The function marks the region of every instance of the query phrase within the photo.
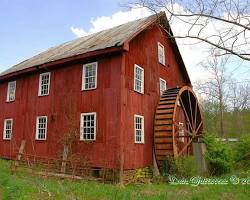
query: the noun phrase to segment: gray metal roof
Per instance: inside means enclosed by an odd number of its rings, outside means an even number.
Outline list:
[[[158,16],[154,15],[149,16],[149,17],[130,22],[113,28],[96,33],[83,37],[74,40],[49,49],[43,52],[12,67],[0,74],[0,76],[6,75],[15,72],[20,71],[32,67],[37,66],[54,61],[82,54],[89,52],[103,49],[116,46],[121,46],[127,40],[139,31],[155,21]]]

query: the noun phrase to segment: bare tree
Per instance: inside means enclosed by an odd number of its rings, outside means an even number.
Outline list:
[[[250,61],[250,4],[249,0],[132,0],[132,5],[137,5],[148,8],[153,12],[157,13],[161,10],[165,11],[167,15],[170,24],[183,23],[183,27],[182,32],[174,36],[169,26],[164,28],[168,31],[169,38],[170,37],[185,39],[187,38],[196,40],[199,42],[204,42],[221,50],[218,55],[232,54],[244,60]]]
[[[230,107],[232,107],[233,111],[240,111],[245,110],[250,108],[250,84],[248,83],[240,83],[236,81],[238,80],[232,80],[229,85],[230,93],[229,99]]]
[[[231,113],[234,119],[232,122],[234,125],[236,129],[238,134],[242,134],[244,129],[244,111],[248,110],[250,107],[250,92],[249,94],[250,87],[249,83],[243,83],[235,81],[237,80],[232,80],[229,84],[230,93],[229,96],[229,102],[228,100],[230,111],[231,109]]]
[[[196,85],[197,91],[206,98],[208,102],[210,102],[215,105],[218,105],[218,110],[220,125],[220,136],[223,137],[224,135],[224,112],[226,105],[226,101],[228,97],[228,92],[226,84],[227,84],[229,77],[227,73],[226,72],[226,66],[228,62],[229,58],[228,56],[226,57],[218,57],[213,54],[208,60],[202,63],[201,64],[201,65],[205,71],[206,70],[209,74],[209,78],[208,76],[207,80],[197,82]]]

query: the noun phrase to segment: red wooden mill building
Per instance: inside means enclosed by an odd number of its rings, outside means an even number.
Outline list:
[[[76,136],[71,146],[71,153],[84,156],[93,167],[121,168],[121,159],[123,169],[137,169],[152,166],[155,158],[159,167],[166,155],[178,156],[190,153],[192,148],[192,143],[202,132],[202,119],[199,106],[196,98],[186,69],[175,40],[168,37],[168,32],[170,28],[164,13],[152,16],[134,21],[59,45],[20,63],[0,74],[0,131],[3,135],[0,139],[0,157],[15,158],[22,142],[25,140],[24,153],[42,157],[57,158],[62,155],[63,147],[63,141],[68,133],[72,133]]]

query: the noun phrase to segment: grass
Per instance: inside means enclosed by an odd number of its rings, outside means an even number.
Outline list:
[[[195,187],[187,185],[171,185],[162,183],[160,184],[130,185],[123,187],[117,185],[103,184],[94,182],[80,181],[64,180],[52,178],[47,178],[47,179],[32,175],[23,169],[19,169],[16,175],[10,175],[9,169],[10,167],[10,161],[0,160],[0,200],[10,200],[15,199],[26,200],[44,199],[42,200],[53,199],[64,200],[62,199],[76,200],[80,199],[85,200],[105,200],[112,199],[127,200],[134,199],[138,200],[175,199],[191,200],[206,199],[228,199],[232,200],[237,199],[249,199],[250,193],[250,185],[206,185]]]

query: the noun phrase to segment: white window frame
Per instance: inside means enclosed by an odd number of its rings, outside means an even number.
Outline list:
[[[98,72],[97,74],[98,68],[98,62],[91,62],[93,63],[88,63],[83,65],[82,74],[82,90],[88,91],[86,90],[92,90],[97,89],[97,76]],[[85,82],[86,78],[85,73],[86,67],[91,66],[89,65],[93,65],[94,64],[96,68],[95,73],[95,87],[90,88],[86,88]]]
[[[13,82],[8,82],[7,95],[6,101],[8,102],[12,102],[15,101],[16,87],[16,81],[11,81]],[[15,88],[14,86],[13,97],[13,99],[10,98],[10,93],[11,95],[10,91],[11,93],[10,88],[11,84],[14,84]]]
[[[137,144],[144,144],[144,116],[138,115],[134,115],[134,142]],[[137,129],[136,126],[136,118],[140,118],[141,120],[141,129]],[[140,130],[141,132],[141,141],[137,141],[137,136],[136,138],[137,134],[137,130]]]
[[[144,69],[138,65],[136,63],[134,66],[134,91],[138,92],[139,93],[144,94]],[[136,70],[137,68],[142,71],[141,80],[136,78]],[[140,81],[141,83],[141,90],[138,90],[136,87],[136,81]]]
[[[39,75],[39,83],[38,96],[48,96],[50,91],[50,85],[51,73],[49,72],[45,72],[47,73],[43,73]],[[46,76],[49,75],[48,86],[48,93],[46,94],[42,94],[42,77],[45,76]]]
[[[183,122],[179,122],[178,127],[178,135],[180,136],[184,136],[185,134],[184,127],[184,123]],[[179,141],[184,143],[185,142],[184,138],[185,139],[184,137],[180,137],[179,140]]]
[[[46,116],[37,116],[36,121],[36,140],[38,140],[45,141],[47,138],[47,133],[48,121],[48,117]],[[41,118],[45,118],[46,119],[45,130],[45,134],[44,132],[45,136],[44,138],[38,138],[39,130],[39,119]]]
[[[158,59],[159,63],[160,63],[165,66],[165,50],[164,45],[162,45],[159,41],[158,44]],[[162,53],[163,55],[160,54],[160,48],[162,48]],[[161,62],[161,56],[163,60]]]
[[[96,112],[92,112],[88,113],[81,113],[80,118],[80,140],[83,141],[94,141],[96,140],[97,120],[97,116]],[[94,137],[95,138],[91,139],[84,138],[84,116],[91,116],[94,115]]]
[[[4,124],[3,139],[6,140],[11,140],[13,132],[13,119],[6,119],[4,120]],[[8,137],[10,138],[6,137],[7,126],[6,128],[7,122],[8,121],[12,122],[11,123],[11,128],[7,130],[10,130],[10,137]]]
[[[159,80],[160,92],[161,96],[163,93],[167,88],[166,80],[165,80],[161,78]],[[162,90],[161,86],[161,82],[165,82],[164,83],[165,90]]]

